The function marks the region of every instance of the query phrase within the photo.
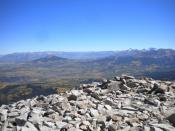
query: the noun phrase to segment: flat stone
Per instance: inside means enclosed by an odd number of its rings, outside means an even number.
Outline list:
[[[132,127],[128,130],[131,131],[142,131],[143,129],[143,128],[136,126],[134,127]]]
[[[80,129],[85,130],[87,130],[87,126],[86,125],[82,125],[81,124]]]
[[[39,131],[52,131],[53,129],[48,127],[44,125],[42,126],[40,126]]]
[[[58,129],[60,129],[67,125],[69,123],[58,121],[56,121],[56,125]]]
[[[128,85],[123,84],[120,88],[120,90],[124,90],[122,91],[126,90],[130,90],[130,87],[126,86]]]
[[[0,111],[0,121],[6,121],[7,117],[7,110],[3,109],[1,110]]]
[[[74,127],[72,127],[66,131],[83,131],[80,129],[78,129]]]
[[[77,101],[77,103],[76,103],[78,108],[81,109],[86,109],[87,107],[87,102],[85,101]]]
[[[29,115],[31,117],[28,118],[28,122],[29,121],[34,124],[41,124],[43,120],[43,119],[41,115],[41,111],[36,109],[36,110],[31,111]]]
[[[72,95],[79,96],[81,95],[81,90],[71,90],[71,92],[70,92]]]
[[[8,117],[15,117],[19,116],[19,112],[10,112],[8,115]]]
[[[89,121],[83,121],[82,124],[87,126],[91,125]]]
[[[121,77],[125,79],[135,79],[135,77],[133,76],[123,74]]]
[[[69,116],[66,116],[63,120],[65,122],[70,123],[68,122],[72,120],[73,119]]]
[[[56,125],[52,122],[44,121],[43,124],[44,125],[48,127],[52,128]]]
[[[32,123],[28,122],[27,122],[24,124],[26,125],[21,127],[21,131],[38,131],[38,130]]]
[[[98,110],[96,110],[92,108],[90,110],[90,115],[93,117],[97,117],[99,115]]]
[[[143,129],[145,131],[150,131],[151,130],[150,127],[146,126],[144,126]]]
[[[123,107],[120,109],[124,110],[133,111],[137,111],[139,110],[132,107]]]
[[[111,110],[113,108],[109,105],[106,105],[104,106],[107,110]]]
[[[155,127],[159,128],[163,130],[171,131],[175,131],[175,127],[172,126],[168,124],[150,124],[154,127]]]

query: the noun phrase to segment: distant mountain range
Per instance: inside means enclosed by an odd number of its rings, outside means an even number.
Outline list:
[[[14,53],[5,55],[1,55],[0,58],[0,62],[23,62],[30,61],[42,58],[51,56],[55,56],[64,58],[73,59],[98,59],[113,56],[117,57],[122,56],[142,56],[155,57],[159,57],[163,55],[164,56],[173,56],[175,55],[175,51],[171,49],[152,49],[144,50],[128,49],[130,50],[118,51],[107,51],[89,52],[40,52],[22,53]]]
[[[46,57],[51,56],[55,56],[64,58],[73,59],[97,59],[107,57],[113,55],[115,55],[116,52],[112,51],[101,51],[99,52],[40,52],[24,53],[15,53],[4,55],[0,57],[0,61],[4,61],[9,62],[9,61],[14,62],[18,61],[23,62],[30,61]]]
[[[19,53],[6,55],[0,58],[0,81],[8,82],[14,80],[14,82],[18,82],[33,81],[33,79],[41,81],[45,80],[56,79],[83,79],[92,78],[99,79],[105,77],[110,77],[118,72],[119,75],[123,73],[128,73],[132,75],[143,76],[145,75],[156,76],[155,78],[158,79],[165,78],[163,77],[159,78],[159,75],[151,75],[157,73],[155,72],[166,74],[166,72],[174,72],[175,68],[175,50],[169,49],[151,49],[149,50],[131,50],[119,51],[113,52],[115,51],[97,52],[47,52],[25,53]],[[171,79],[174,79],[174,77],[171,76]]]

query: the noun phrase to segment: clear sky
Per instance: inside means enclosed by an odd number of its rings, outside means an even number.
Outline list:
[[[171,48],[175,49],[175,0],[0,0],[0,54],[15,52],[38,51],[89,51],[112,50],[121,50],[130,48],[137,49],[148,48],[152,47],[157,48]]]

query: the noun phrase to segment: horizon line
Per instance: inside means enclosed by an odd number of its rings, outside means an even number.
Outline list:
[[[86,50],[88,51],[84,50],[85,51],[81,50],[76,50],[78,51],[72,50],[63,50],[65,51],[61,50],[55,50],[51,51],[47,50],[33,51],[20,51],[8,53],[3,53],[1,54],[0,52],[1,57],[3,55],[16,54],[31,53],[45,53],[43,52],[54,53],[58,52],[62,53],[60,52],[65,53],[71,53],[69,52],[76,53],[82,53],[97,52],[113,52],[126,51],[133,50],[137,50],[141,51],[142,49],[142,51],[146,50],[144,51],[155,50],[165,49],[170,50],[175,50],[174,48],[156,48],[150,47],[152,48],[144,48],[140,49],[132,48],[125,49],[115,50]]]

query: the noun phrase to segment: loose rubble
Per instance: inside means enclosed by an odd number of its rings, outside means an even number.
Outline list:
[[[73,89],[65,93],[59,94],[55,94],[47,96],[38,96],[32,99],[22,100],[10,105],[2,105],[0,108],[0,131],[117,131],[115,130],[122,131],[175,131],[175,82],[171,81],[165,81],[155,80],[148,78],[137,79],[132,76],[123,75],[120,77],[116,77],[111,80],[104,80],[101,82],[95,82],[91,84],[82,84],[79,89]]]

